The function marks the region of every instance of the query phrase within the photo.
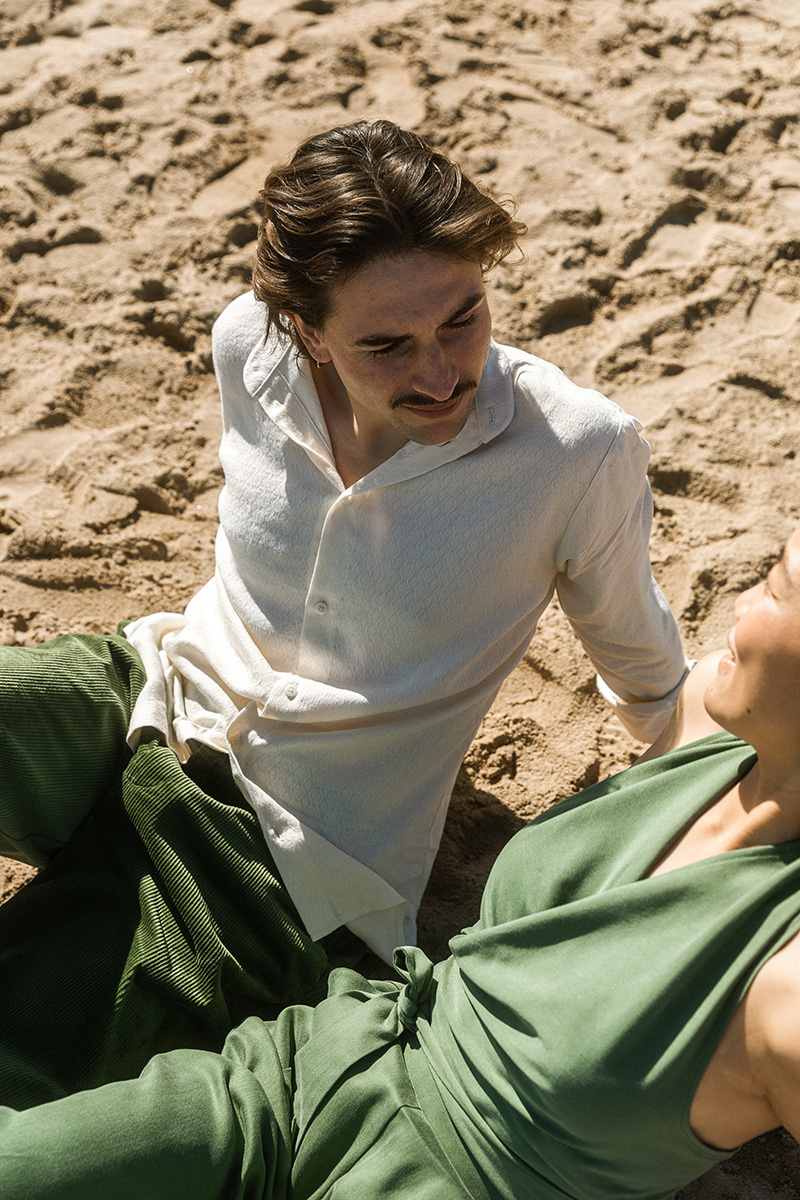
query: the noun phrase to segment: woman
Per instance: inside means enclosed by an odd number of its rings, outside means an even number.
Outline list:
[[[20,1113],[0,1109],[0,1193],[5,1200],[281,1197],[345,1200],[403,1197],[609,1200],[665,1198],[751,1137],[781,1124],[800,1134],[800,703],[800,530],[764,582],[739,598],[728,651],[703,660],[691,674],[671,725],[639,764],[550,810],[508,843],[487,884],[479,923],[452,941],[453,956],[434,969],[418,950],[398,950],[395,961],[406,984],[369,983],[346,969],[335,974],[329,998],[314,1009],[293,1007],[270,1025],[252,1017],[230,1035],[221,1055],[186,1050],[156,1057],[138,1080],[110,1085]]]

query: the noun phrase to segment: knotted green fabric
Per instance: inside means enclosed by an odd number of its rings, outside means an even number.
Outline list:
[[[291,1007],[270,1025],[252,1017],[229,1036],[220,1056],[186,1049],[156,1058],[138,1080],[114,1084],[20,1113],[0,1109],[0,1196],[8,1200],[256,1200],[489,1200],[441,1105],[413,1034],[399,1021],[401,1008],[410,1023],[431,982],[432,966],[419,951],[409,950],[402,961],[408,983],[370,983],[352,971],[338,970],[331,977],[331,996],[315,1008]]]

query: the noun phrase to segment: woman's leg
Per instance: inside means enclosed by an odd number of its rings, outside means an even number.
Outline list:
[[[140,658],[122,636],[66,636],[33,648],[0,646],[0,853],[41,867],[65,844],[96,803],[108,793],[130,757],[126,737],[131,707],[145,679]]]
[[[179,1051],[153,1059],[139,1079],[113,1084],[22,1112],[0,1109],[0,1194],[4,1200],[256,1200],[279,1200],[287,1195],[290,1166],[290,1098],[285,1090],[282,1066],[265,1024],[248,1021],[250,1050],[244,1062],[235,1053],[218,1055],[197,1051]]]

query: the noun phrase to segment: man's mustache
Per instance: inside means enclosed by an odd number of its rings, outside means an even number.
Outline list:
[[[395,399],[392,403],[392,408],[407,405],[418,407],[434,406],[443,407],[453,403],[464,394],[477,389],[477,380],[462,380],[457,383],[449,397],[445,401],[438,400],[428,395],[421,393],[412,393],[403,395]]]

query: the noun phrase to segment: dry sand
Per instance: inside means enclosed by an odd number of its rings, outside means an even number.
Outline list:
[[[800,8],[786,0],[461,0],[437,4],[400,0],[3,0],[0,18],[0,389],[0,642],[31,645],[63,631],[110,632],[119,619],[182,606],[211,571],[219,486],[217,394],[210,364],[210,328],[225,303],[247,288],[259,213],[257,195],[266,168],[312,131],[361,117],[388,116],[431,137],[498,194],[514,196],[528,228],[525,263],[501,267],[490,284],[496,336],[556,361],[579,383],[596,386],[642,420],[652,448],[654,566],[693,654],[721,645],[736,592],[759,576],[800,518],[797,478],[800,285]],[[440,955],[449,935],[474,918],[482,880],[501,845],[523,821],[558,798],[630,762],[638,748],[606,713],[593,691],[591,670],[555,608],[486,720],[460,774],[446,837],[422,912],[422,945]],[[686,1197],[786,1198],[800,1196],[800,1160],[793,1140],[775,1133],[684,1192]],[[0,892],[11,893],[26,872],[0,862]]]

